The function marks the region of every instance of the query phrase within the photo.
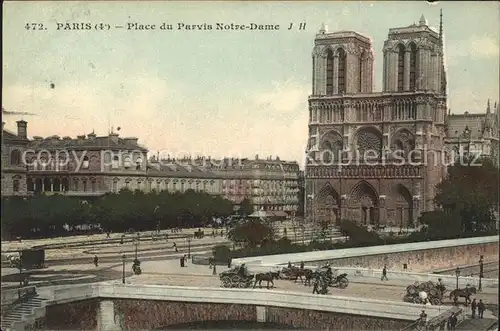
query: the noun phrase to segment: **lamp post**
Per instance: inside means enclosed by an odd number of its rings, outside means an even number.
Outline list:
[[[125,261],[126,257],[125,254],[122,254],[122,284],[125,284]]]
[[[140,239],[140,233],[137,233],[137,235],[134,241],[135,247],[135,260],[139,259],[138,258],[138,246]]]
[[[460,273],[460,269],[458,266],[455,271],[456,279],[456,287],[457,291],[459,287],[459,279]]]
[[[482,291],[482,279],[484,276],[483,271],[484,273],[484,266],[483,255],[481,255],[479,261],[479,283],[478,290],[481,291]]]
[[[189,236],[187,237],[188,247],[188,258],[190,258],[191,248],[190,246],[191,242],[191,237]]]

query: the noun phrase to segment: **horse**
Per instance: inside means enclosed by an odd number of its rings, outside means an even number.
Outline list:
[[[263,280],[264,281],[267,281],[267,287],[269,290],[269,286],[270,282],[273,288],[274,287],[274,283],[273,280],[276,279],[280,279],[279,272],[267,272],[265,273],[259,273],[255,275],[255,280],[253,288],[255,288],[257,284],[257,282],[259,283],[259,287],[262,288],[261,284]]]
[[[472,294],[476,294],[477,291],[475,287],[471,286],[473,287],[468,287],[464,289],[456,289],[450,292],[449,297],[449,298],[454,300],[455,304],[457,303],[458,299],[458,298],[462,297],[465,298],[465,305],[467,306],[471,301],[470,297]]]

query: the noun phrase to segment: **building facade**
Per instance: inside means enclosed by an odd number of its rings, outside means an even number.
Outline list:
[[[148,149],[138,143],[138,137],[120,137],[118,133],[111,132],[106,136],[98,136],[94,133],[79,136],[75,138],[54,136],[44,138],[36,136],[31,140],[27,138],[26,122],[18,121],[18,136],[4,130],[2,149],[4,170],[2,180],[2,195],[60,194],[70,196],[85,197],[100,196],[110,192],[116,193],[125,188],[130,190],[183,192],[191,190],[222,196],[232,201],[237,209],[239,204],[245,199],[250,200],[256,210],[273,211],[288,215],[297,213],[299,202],[299,165],[295,162],[282,161],[278,158],[256,159],[215,159],[207,158],[161,159],[157,156],[147,157]]]
[[[300,170],[297,162],[284,161],[279,159],[279,157],[274,158],[270,157],[263,159],[257,156],[253,159],[247,159],[228,158],[220,159],[205,159],[187,160],[198,166],[202,166],[206,167],[222,180],[222,193],[224,197],[230,200],[237,206],[245,199],[250,200],[256,210],[272,211],[282,216],[296,214],[299,207],[299,178]]]
[[[18,195],[23,196],[27,194],[27,170],[25,165],[22,161],[22,157],[29,143],[27,135],[27,122],[22,120],[17,122],[17,133],[10,132],[9,130],[4,129],[5,122],[2,122],[2,196],[14,196]]]
[[[313,92],[309,99],[309,135],[306,170],[307,216],[313,219],[336,223],[341,219],[351,219],[368,226],[412,226],[422,211],[433,209],[433,202],[435,186],[443,176],[446,167],[439,161],[443,158],[446,132],[446,80],[443,55],[442,24],[439,33],[430,28],[423,15],[418,25],[414,24],[406,27],[390,29],[383,50],[383,92],[373,92],[373,65],[374,57],[370,39],[355,32],[346,31],[329,33],[322,28],[315,38],[313,52]]]
[[[468,112],[464,112],[464,114],[449,114],[446,119],[446,123],[447,135],[445,139],[445,143],[450,157],[457,157],[461,152],[477,154],[482,157],[487,157],[492,159],[498,166],[499,156],[499,130],[500,126],[499,119],[500,106],[495,102],[493,108],[488,100],[485,113],[479,114],[472,114]]]

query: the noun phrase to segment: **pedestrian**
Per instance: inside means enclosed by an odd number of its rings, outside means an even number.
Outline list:
[[[228,259],[228,263],[227,267],[230,268],[231,268],[231,264],[232,260],[230,256]]]
[[[448,323],[447,321],[448,326],[448,330],[455,330],[458,320],[455,314],[456,313],[452,313],[450,317],[448,319]]]
[[[425,310],[421,310],[423,311],[421,312],[419,320],[421,325],[425,325],[427,321],[427,313],[426,315]]]
[[[98,266],[98,260],[99,260],[96,254],[94,257],[94,258],[93,262],[94,260],[94,264],[97,268]]]
[[[483,315],[485,310],[485,306],[484,302],[480,299],[477,307],[478,311],[479,318],[482,319],[483,319]]]
[[[303,270],[305,266],[303,260],[300,264],[300,269]]]
[[[382,274],[381,281],[385,281],[384,280],[388,281],[387,274],[387,268],[385,264],[382,271]]]
[[[476,298],[474,298],[471,303],[471,318],[476,318],[476,311],[478,304],[477,306]]]
[[[187,263],[187,259],[188,261],[187,256],[188,255],[184,255],[184,261],[186,265]]]
[[[180,267],[184,267],[184,257],[182,257],[184,256],[180,257]]]

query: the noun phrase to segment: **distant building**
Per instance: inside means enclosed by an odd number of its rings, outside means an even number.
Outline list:
[[[2,145],[2,159],[4,170],[2,181],[2,195],[55,194],[83,197],[100,196],[110,192],[118,193],[121,189],[140,190],[145,192],[158,191],[183,192],[190,190],[223,196],[233,202],[236,210],[244,199],[249,199],[257,210],[273,211],[277,214],[285,215],[296,214],[299,209],[299,167],[297,163],[268,158],[264,159],[231,159],[227,158],[219,160],[207,158],[161,159],[155,156],[147,158],[148,149],[138,143],[138,137],[120,137],[118,133],[111,132],[106,136],[98,136],[93,132],[87,135],[80,135],[75,138],[54,136],[44,138],[36,136],[29,140],[26,134],[26,122],[18,121],[18,135],[4,130]]]
[[[222,179],[222,192],[224,197],[230,200],[237,206],[245,199],[249,199],[253,205],[255,210],[273,211],[277,215],[287,216],[298,212],[299,204],[299,188],[298,184],[299,176],[299,166],[297,162],[280,160],[277,156],[274,160],[270,157],[263,159],[257,156],[253,159],[226,158],[222,159],[200,158],[184,160],[179,160],[180,163],[186,162],[201,166],[202,165]]]
[[[479,154],[480,156],[490,158],[498,165],[499,157],[499,129],[500,125],[499,120],[500,105],[495,104],[492,111],[489,99],[488,101],[485,113],[477,114],[473,114],[466,112],[463,114],[449,114],[446,119],[447,127],[447,135],[445,139],[445,143],[450,156],[458,156],[460,151],[467,153]]]
[[[2,122],[2,196],[9,196],[18,195],[22,196],[27,194],[27,170],[22,158],[23,154],[29,143],[27,136],[27,122],[22,120],[17,121],[17,133],[10,132],[4,128],[4,122]]]

